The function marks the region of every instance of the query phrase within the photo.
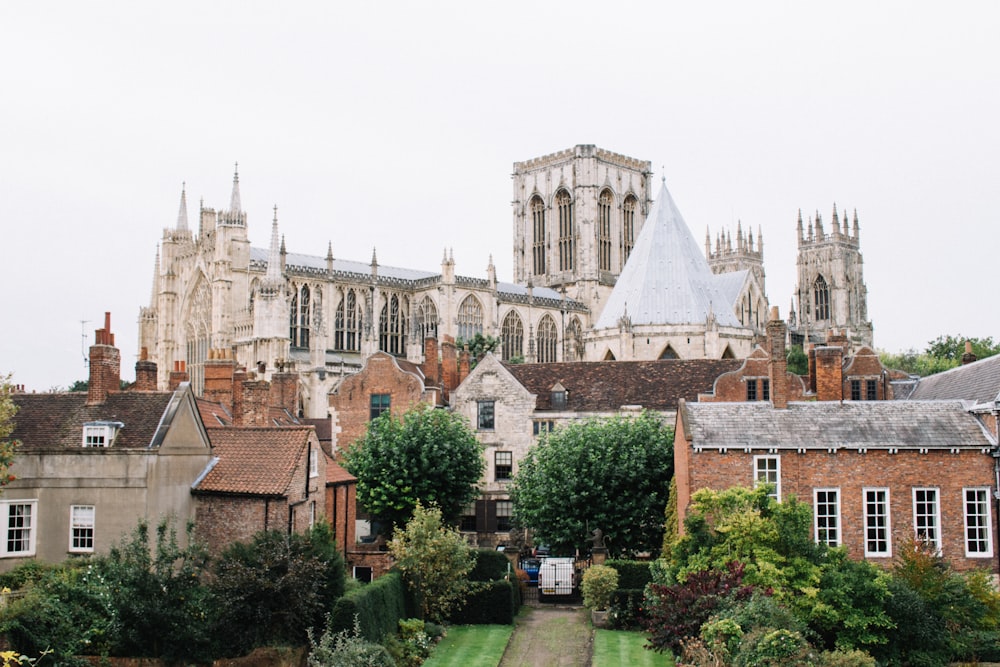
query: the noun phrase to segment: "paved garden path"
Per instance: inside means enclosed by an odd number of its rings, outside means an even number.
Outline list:
[[[553,606],[546,605],[532,608],[515,620],[515,629],[499,667],[543,666],[548,667],[589,667],[591,660],[593,634],[587,611],[579,607]]]

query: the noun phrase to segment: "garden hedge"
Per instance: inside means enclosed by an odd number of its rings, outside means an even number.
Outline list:
[[[504,579],[508,572],[508,566],[510,562],[504,552],[488,549],[479,549],[474,552],[476,557],[475,566],[468,576],[469,581],[483,582]],[[513,575],[513,568],[511,572]]]
[[[618,571],[619,577],[619,589],[644,589],[646,585],[652,581],[652,576],[650,570],[650,563],[646,561],[620,560],[608,560],[604,564]]]
[[[337,600],[330,615],[329,627],[332,632],[353,629],[355,614],[359,618],[362,636],[369,641],[380,642],[386,635],[393,634],[397,631],[399,620],[406,618],[406,609],[404,597],[404,587],[400,573],[390,572],[359,588],[349,592]]]
[[[450,622],[456,624],[512,624],[520,604],[520,592],[518,584],[501,579],[497,581],[483,582],[477,582],[474,586],[475,590],[466,599],[464,605],[456,609],[451,615]]]

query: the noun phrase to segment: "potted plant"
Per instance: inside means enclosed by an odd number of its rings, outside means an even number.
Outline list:
[[[585,607],[591,610],[592,622],[595,627],[604,627],[607,623],[607,616],[614,591],[618,589],[618,572],[614,568],[603,565],[593,565],[584,572],[582,581],[583,603]]]

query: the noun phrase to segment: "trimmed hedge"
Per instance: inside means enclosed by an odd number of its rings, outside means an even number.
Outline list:
[[[520,592],[518,584],[502,580],[475,583],[475,591],[468,595],[463,606],[455,610],[451,615],[449,621],[454,624],[496,624],[509,625],[513,623],[520,604]]]
[[[486,549],[479,549],[474,552],[476,557],[475,566],[468,576],[469,581],[484,582],[504,579],[508,571],[508,565],[510,562],[504,552]]]
[[[337,600],[330,615],[328,626],[332,634],[344,630],[353,631],[355,614],[359,618],[362,636],[369,641],[379,642],[387,635],[393,634],[397,631],[399,620],[407,617],[404,595],[404,588],[400,572],[390,572],[359,588],[349,592]]]
[[[619,577],[619,589],[644,589],[646,585],[652,581],[652,575],[650,571],[650,563],[646,561],[620,560],[607,560],[604,564],[618,571]]]
[[[613,592],[610,608],[610,619],[611,627],[615,629],[635,629],[641,627],[646,617],[643,609],[644,599],[644,589],[619,589]]]

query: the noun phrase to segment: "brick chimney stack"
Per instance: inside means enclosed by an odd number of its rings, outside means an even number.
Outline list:
[[[157,391],[157,378],[158,368],[156,363],[149,360],[147,347],[142,347],[140,353],[140,357],[135,366],[136,381],[133,387],[133,391]]]
[[[235,363],[229,349],[211,349],[209,353],[209,358],[205,361],[203,398],[210,401],[219,403],[232,410],[233,405]]]
[[[189,382],[190,378],[188,373],[186,370],[186,361],[174,361],[174,367],[169,376],[168,383],[168,389],[175,392],[181,383]]]
[[[838,346],[824,346],[815,348],[815,375],[816,395],[817,401],[838,401],[843,399],[843,348]]]
[[[447,399],[452,389],[457,386],[458,371],[457,366],[457,348],[453,337],[445,335],[441,344],[442,356],[442,382],[444,389],[445,398]]]
[[[974,354],[971,341],[966,340],[964,348],[964,353],[961,358],[961,364],[964,365],[972,363],[977,361],[977,356]]]
[[[470,353],[467,345],[465,345],[459,356],[457,381],[455,387],[449,387],[449,391],[454,389],[463,382],[465,378],[469,375],[471,366],[470,357]]]
[[[787,328],[785,322],[780,319],[778,307],[774,305],[771,309],[766,329],[769,359],[768,368],[771,401],[775,409],[787,409],[789,389],[787,375],[787,367],[786,344]]]
[[[87,404],[91,405],[103,403],[110,392],[116,392],[120,390],[120,352],[114,345],[114,335],[111,331],[110,318],[110,312],[106,312],[104,327],[95,331],[95,343],[89,350],[89,360],[90,367]]]
[[[298,374],[294,372],[287,372],[283,370],[272,374],[271,380],[269,401],[271,406],[286,410],[293,417],[298,417]]]
[[[429,384],[440,385],[441,381],[441,367],[438,350],[438,342],[436,338],[428,336],[424,341],[424,360],[422,368],[425,377]]]

